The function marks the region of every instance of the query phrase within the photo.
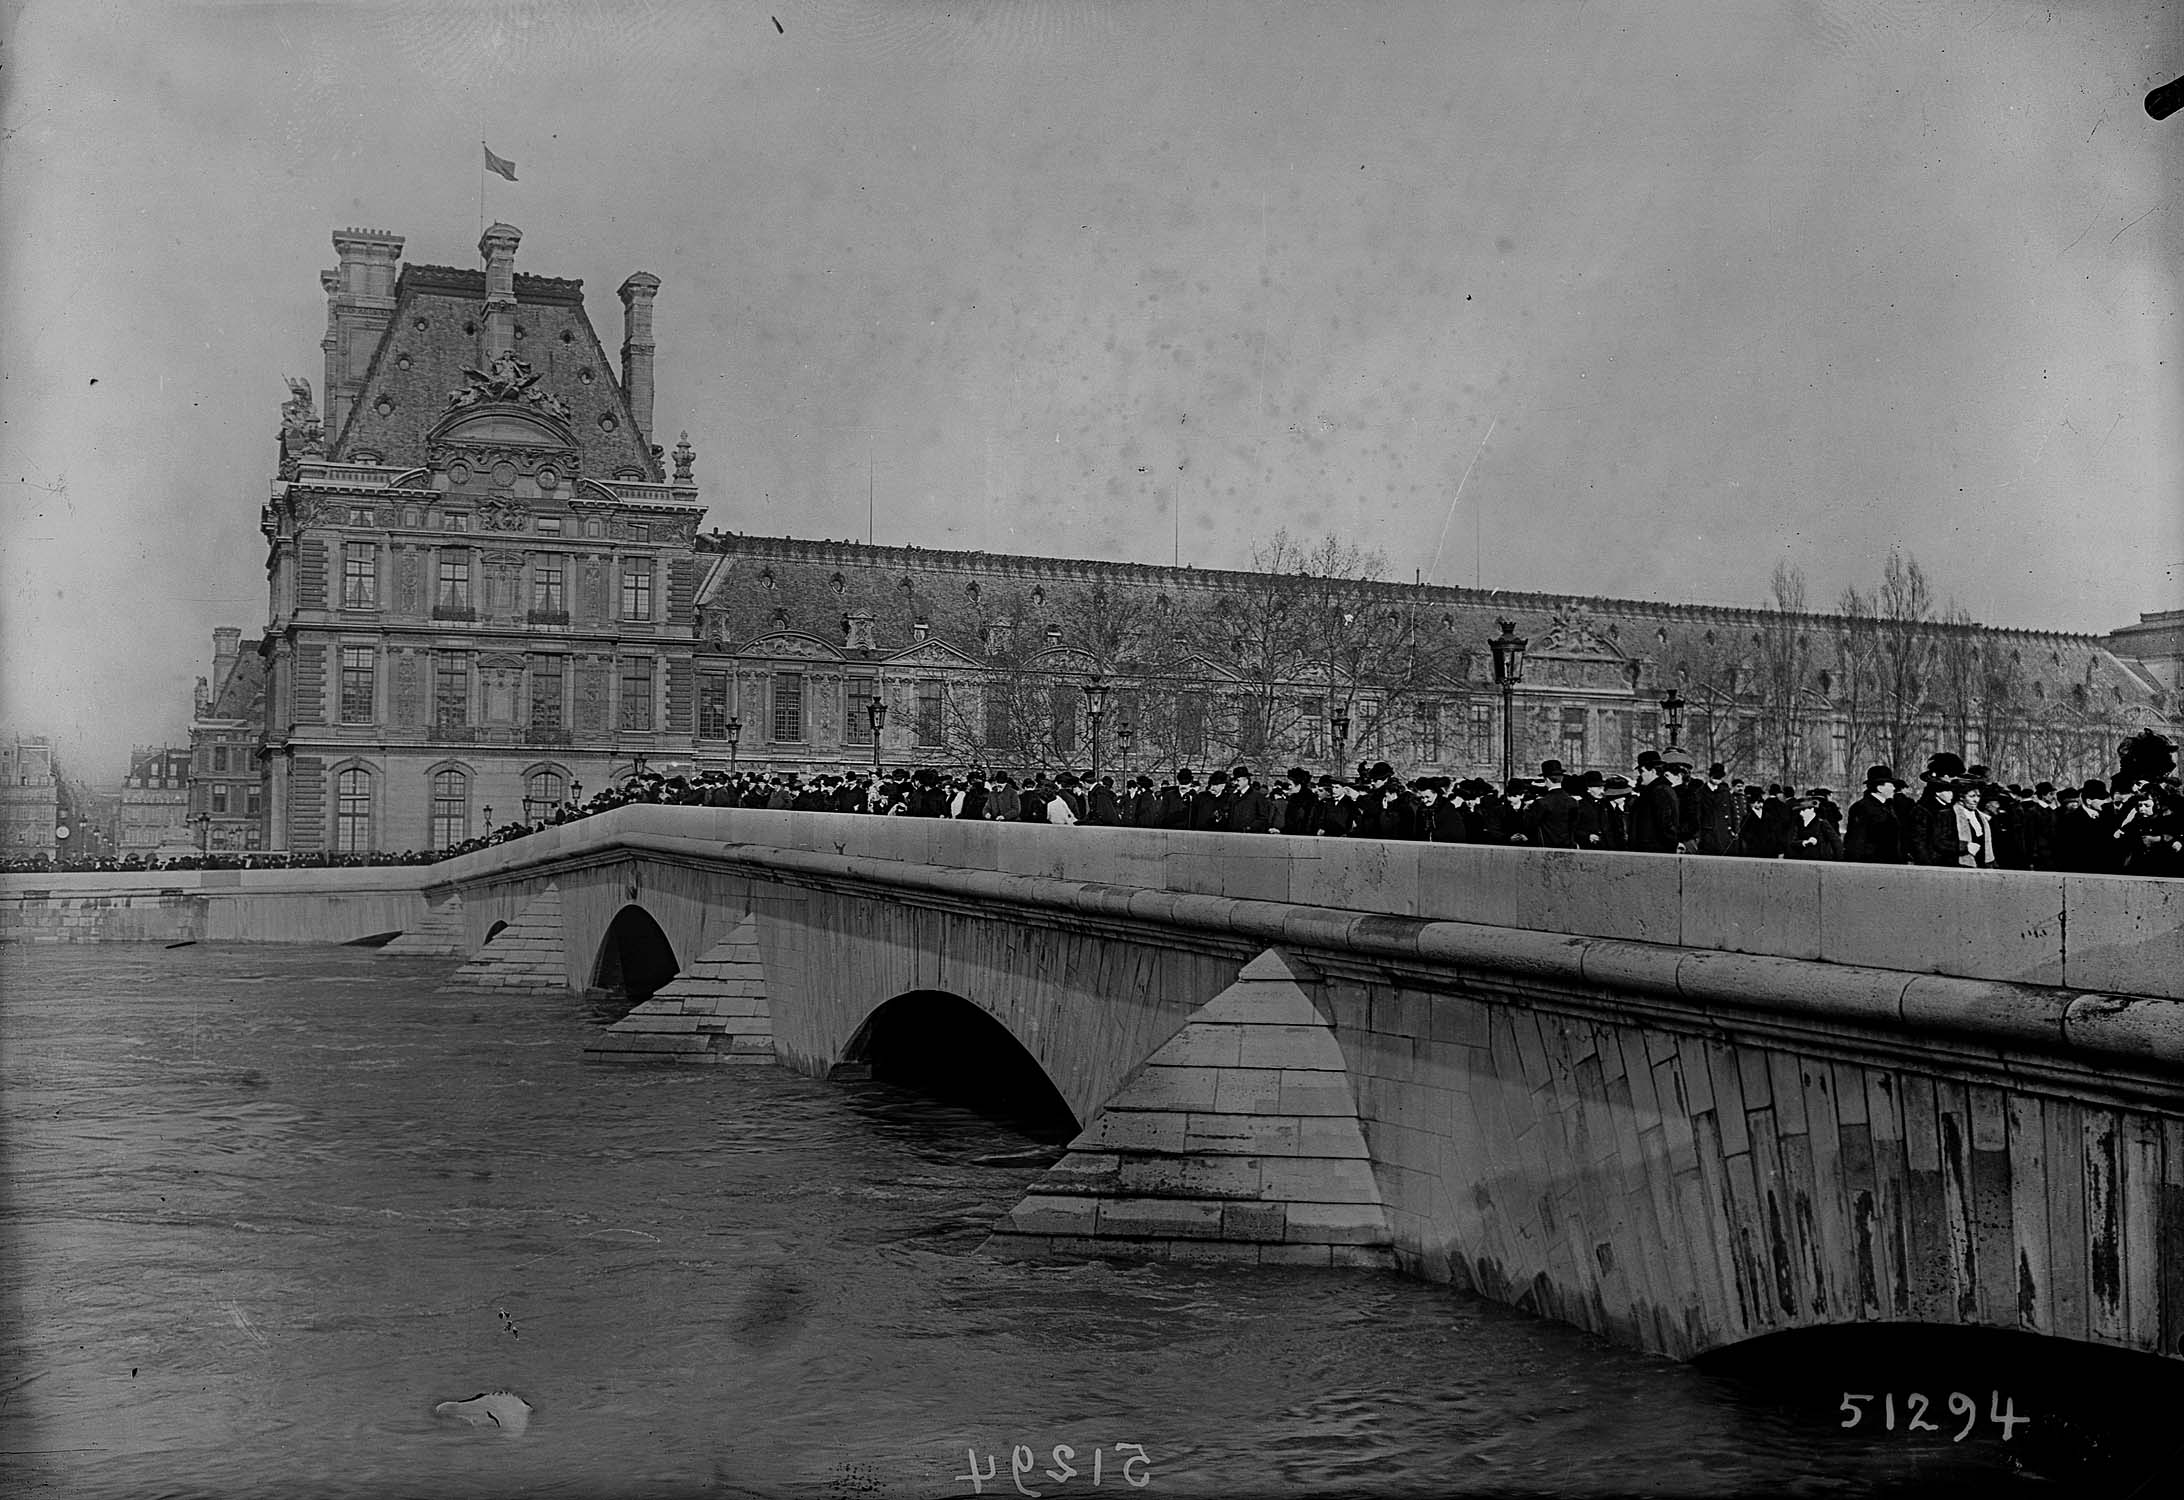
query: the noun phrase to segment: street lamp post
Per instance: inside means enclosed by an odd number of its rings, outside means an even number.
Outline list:
[[[491,804],[484,804],[483,811],[486,832],[489,836],[493,830],[493,810]]]
[[[201,813],[198,818],[200,834],[200,854],[209,853],[209,830],[211,818],[209,813]]]
[[[572,779],[570,786],[570,798],[572,803],[578,807],[582,807],[582,784],[580,780]]]
[[[1667,749],[1672,753],[1678,751],[1684,711],[1688,705],[1674,686],[1660,703],[1666,718],[1669,743]]]
[[[1493,661],[1494,680],[1502,689],[1503,705],[1504,750],[1502,778],[1505,784],[1514,776],[1513,706],[1515,686],[1522,681],[1522,663],[1527,643],[1526,639],[1515,634],[1513,622],[1505,619],[1498,621],[1501,633],[1488,641]]]
[[[1096,673],[1083,688],[1086,700],[1091,742],[1091,777],[1097,782],[1099,772],[1101,723],[1105,713],[1109,689]]]
[[[884,701],[876,695],[867,702],[867,714],[873,734],[873,765],[875,780],[879,779],[881,768],[881,736],[885,726],[887,711]]]
[[[1125,718],[1119,725],[1117,732],[1118,744],[1122,763],[1121,768],[1122,774],[1127,778],[1135,732],[1133,722]]]
[[[1343,770],[1345,747],[1351,725],[1351,721],[1346,704],[1330,704],[1329,722],[1332,734],[1333,756],[1332,769],[1338,773]]]
[[[742,727],[740,719],[731,718],[726,727],[726,733],[731,756],[731,777],[736,774],[739,745]]]

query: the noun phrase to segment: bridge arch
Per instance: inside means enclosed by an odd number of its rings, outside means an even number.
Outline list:
[[[647,999],[677,976],[682,966],[659,922],[639,904],[623,905],[606,928],[592,966],[590,988],[594,998],[615,1010],[614,1020]]]
[[[986,1116],[1008,1120],[1030,1134],[1059,1143],[1076,1135],[1083,1126],[1037,1057],[997,1018],[971,1001],[946,991],[923,989],[897,995],[871,1010],[843,1047],[842,1062],[869,1070],[868,1076]]]
[[[511,925],[507,920],[495,920],[488,929],[483,940],[484,944],[489,944]]]

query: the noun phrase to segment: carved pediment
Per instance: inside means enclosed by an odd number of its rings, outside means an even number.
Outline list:
[[[1102,670],[1096,658],[1079,648],[1058,645],[1029,656],[1026,663],[1027,668],[1050,673],[1069,675],[1097,675]]]
[[[1553,614],[1549,628],[1531,643],[1529,656],[1551,656],[1621,661],[1627,657],[1589,612],[1581,608],[1574,607],[1567,611]]]
[[[979,663],[945,642],[928,640],[909,647],[886,658],[887,664],[918,665],[941,667],[981,667]]]
[[[428,445],[445,444],[498,447],[574,449],[577,445],[570,427],[533,405],[502,402],[495,402],[454,409],[427,433]]]
[[[1239,680],[1238,674],[1231,669],[1216,663],[1200,654],[1192,654],[1160,663],[1157,670],[1163,675],[1203,681],[1231,682]]]
[[[844,660],[842,653],[829,643],[807,633],[791,631],[778,631],[757,639],[742,648],[738,654],[748,658],[781,658],[835,662]]]

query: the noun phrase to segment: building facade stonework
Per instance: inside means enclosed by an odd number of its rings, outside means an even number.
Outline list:
[[[233,821],[241,743],[255,735],[264,848],[350,852],[444,847],[649,767],[813,770],[921,763],[1146,773],[1235,762],[1341,772],[1384,758],[1410,774],[1493,775],[1502,763],[1504,701],[1486,644],[1506,619],[1530,642],[1510,728],[1518,767],[1627,768],[1640,750],[1670,746],[1664,699],[1678,696],[1682,750],[1750,779],[1853,783],[1872,760],[1915,773],[1926,750],[1949,748],[2024,783],[2106,774],[2118,740],[2145,724],[2174,730],[2179,682],[2169,616],[2104,638],[1921,621],[1902,631],[1830,615],[1386,583],[1367,578],[1179,568],[807,540],[698,528],[705,513],[686,438],[670,452],[655,439],[653,306],[661,283],[643,272],[624,280],[620,364],[612,365],[586,313],[581,282],[516,273],[519,231],[496,223],[479,239],[482,269],[400,264],[402,238],[379,230],[339,230],[327,290],[323,404],[293,378],[266,508],[271,620],[250,671],[219,666],[200,716],[199,755],[229,751],[229,771],[200,766],[206,807],[225,783]],[[1096,721],[1085,686],[1107,689]]]

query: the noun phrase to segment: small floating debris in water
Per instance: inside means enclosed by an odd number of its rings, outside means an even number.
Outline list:
[[[607,1239],[648,1242],[657,1242],[657,1237],[644,1231],[626,1228],[605,1228],[588,1232],[580,1237],[588,1239]]]
[[[164,945],[169,950],[196,945],[197,940],[180,940],[182,941],[171,942]]]
[[[385,946],[402,935],[402,930],[398,929],[363,936],[345,941],[342,946],[372,947],[376,948]]]
[[[485,1392],[467,1399],[439,1402],[433,1409],[435,1416],[456,1417],[475,1427],[492,1427],[510,1435],[520,1435],[525,1432],[534,1408],[521,1397],[510,1391]]]
[[[987,1154],[972,1158],[971,1164],[979,1166],[1051,1166],[1067,1154],[1067,1148],[1042,1146],[1018,1151]]]

